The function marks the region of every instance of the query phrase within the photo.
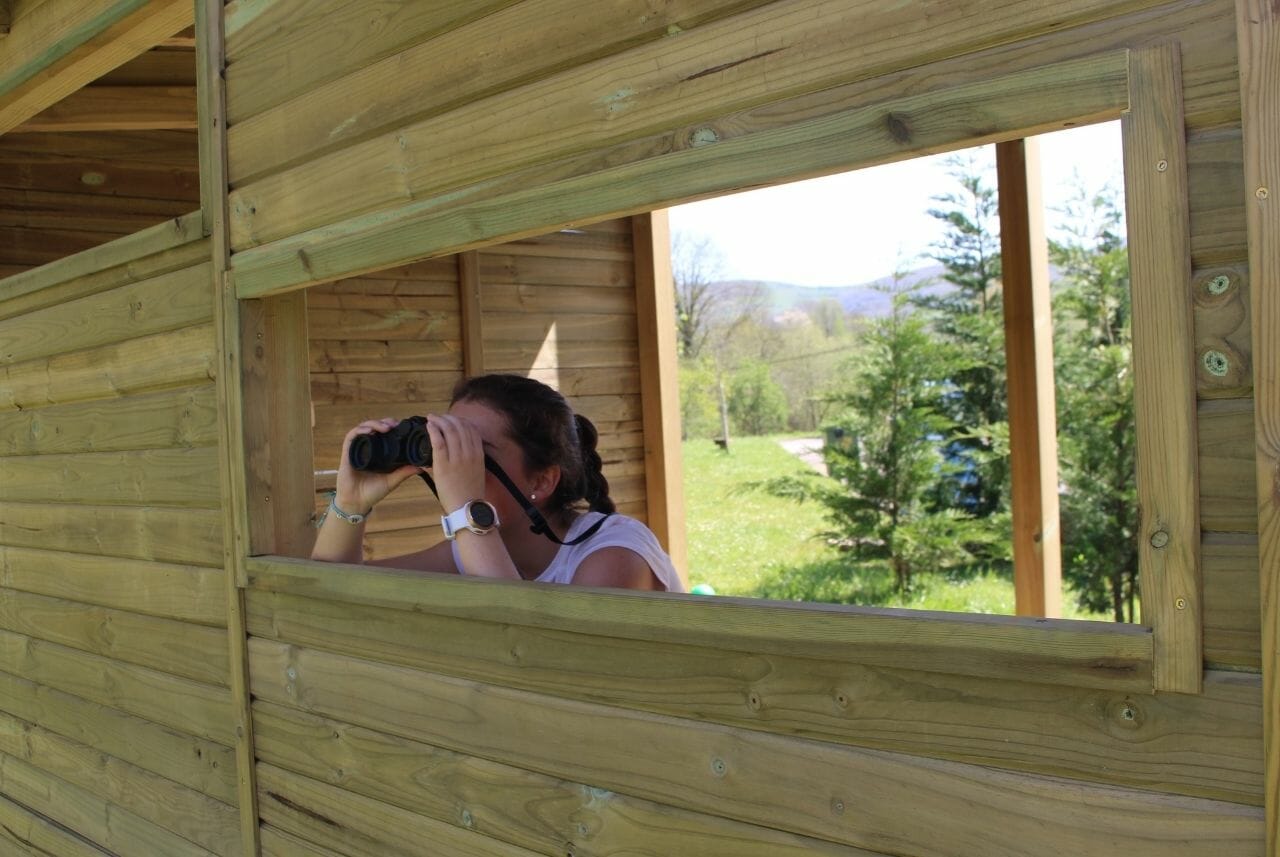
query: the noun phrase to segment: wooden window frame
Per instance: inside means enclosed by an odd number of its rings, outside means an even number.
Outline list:
[[[454,616],[621,637],[929,671],[1135,692],[1201,692],[1202,674],[1197,460],[1186,161],[1178,45],[1163,44],[1107,53],[854,109],[550,185],[512,200],[484,202],[418,217],[357,221],[311,245],[301,236],[233,255],[229,277],[242,306],[241,348],[264,368],[244,391],[244,414],[305,404],[306,332],[285,304],[292,289],[409,260],[390,257],[388,248],[412,247],[415,258],[446,254],[579,222],[658,208],[675,202],[991,142],[1009,141],[1078,124],[1122,118],[1134,326],[1135,407],[1138,433],[1142,625],[789,603],[559,587],[427,575],[283,558],[293,520],[281,523],[280,492],[294,506],[305,489],[271,478],[264,446],[292,442],[288,426],[254,424],[246,434],[248,532],[245,586],[251,591],[284,592]],[[303,456],[285,446],[276,467],[310,467],[310,445]],[[1063,98],[1044,97],[1056,86]]]

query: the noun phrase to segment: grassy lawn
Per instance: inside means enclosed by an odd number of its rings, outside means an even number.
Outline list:
[[[744,487],[749,483],[807,471],[806,465],[783,450],[776,437],[735,438],[728,454],[708,440],[691,440],[684,443],[684,482],[691,585],[708,584],[721,595],[983,613],[1014,614],[1013,581],[995,574],[956,576],[920,574],[910,594],[894,593],[891,573],[879,562],[859,562],[815,535],[827,526],[821,503],[798,503]],[[1067,615],[1074,618],[1109,618],[1080,613],[1068,593],[1064,606]]]

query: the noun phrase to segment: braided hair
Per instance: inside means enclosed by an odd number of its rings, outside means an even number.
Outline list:
[[[547,503],[548,511],[557,513],[579,508],[584,501],[590,510],[607,513],[615,511],[597,448],[598,432],[589,419],[574,412],[563,396],[558,391],[534,379],[512,374],[490,374],[463,379],[454,388],[451,404],[462,401],[477,402],[503,414],[507,421],[509,435],[522,450],[525,467],[534,472],[556,465],[560,467],[560,480]]]

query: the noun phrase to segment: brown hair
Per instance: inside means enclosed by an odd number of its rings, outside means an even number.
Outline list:
[[[503,414],[507,421],[509,435],[521,448],[527,469],[538,471],[557,464],[560,468],[560,480],[548,503],[548,509],[557,512],[569,510],[584,500],[591,510],[608,513],[615,511],[597,448],[598,434],[593,424],[584,416],[575,413],[562,395],[548,385],[523,376],[508,374],[490,374],[463,379],[455,386],[451,402],[468,401],[481,403]]]

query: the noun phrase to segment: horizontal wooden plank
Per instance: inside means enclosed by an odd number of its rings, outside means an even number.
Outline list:
[[[79,162],[97,161],[103,164],[116,163],[171,176],[177,171],[193,168],[199,159],[195,150],[196,134],[188,131],[160,131],[156,132],[128,132],[69,134],[38,134],[6,135],[0,138],[0,163],[27,168],[43,165],[66,167],[68,161]]]
[[[100,798],[113,808],[120,808],[223,857],[232,857],[241,853],[237,832],[237,812],[235,808],[132,764],[103,754],[94,748],[69,739],[29,722],[0,713],[0,752],[23,761]]]
[[[1198,407],[1198,431],[1201,528],[1206,531],[1257,533],[1257,506],[1256,485],[1253,475],[1255,465],[1253,403],[1250,399],[1203,400]]]
[[[0,586],[15,590],[218,627],[226,626],[225,584],[222,569],[168,564],[0,545]]]
[[[227,686],[229,663],[225,630],[34,594],[0,588],[0,629],[51,642],[115,660],[145,666],[212,685]]]
[[[90,193],[49,192],[38,190],[0,188],[0,227],[17,227],[32,230],[66,229],[109,234],[116,237],[129,235],[158,224],[168,224],[173,217],[190,208],[186,201],[126,196],[108,196]]]
[[[353,372],[456,371],[461,378],[461,339],[420,341],[360,340],[326,340],[315,338],[314,334],[309,344],[311,372]]]
[[[249,632],[291,644],[503,686],[742,728],[983,765],[1261,805],[1259,689],[1257,677],[1224,676],[1211,682],[1204,696],[1167,695],[1149,696],[845,664],[759,653],[628,640],[325,601],[274,593],[251,592],[247,600]]]
[[[634,288],[635,268],[633,259],[601,260],[574,257],[570,246],[564,247],[564,257],[533,256],[508,252],[508,245],[499,245],[479,252],[481,280],[484,284],[507,284],[537,286],[609,288]],[[512,246],[519,247],[518,242],[512,242]]]
[[[189,86],[122,86],[96,85],[86,86],[40,112],[9,133],[163,130],[192,130],[196,128],[196,94],[194,84]]]
[[[1256,535],[1208,533],[1202,540],[1202,565],[1204,580],[1204,641],[1205,659],[1207,664],[1261,670],[1259,559]]]
[[[504,244],[494,250],[510,256],[523,257],[543,257],[579,260],[600,260],[624,262],[634,262],[633,242],[629,232],[602,228],[600,224],[591,224],[557,231]],[[603,221],[610,224],[629,223],[629,217],[613,221]]]
[[[89,228],[48,228],[38,229],[0,225],[0,261],[7,265],[41,266],[71,255],[83,252],[118,238],[120,232],[105,232]]]
[[[554,348],[544,348],[543,343],[523,341],[518,342],[489,340],[485,342],[485,366],[488,371],[513,371],[523,373],[533,370],[553,370],[560,366],[633,368],[639,365],[638,341],[613,342],[556,342]]]
[[[572,286],[495,284],[482,280],[480,294],[482,310],[486,312],[570,315],[575,314],[612,314],[623,318],[634,319],[636,306],[634,290],[624,289]]]
[[[439,853],[469,857],[537,857],[537,853],[496,840],[455,821],[444,822],[306,778],[260,762],[256,767],[259,812],[263,821],[310,841],[331,845],[350,854],[414,854],[423,842],[429,842]]]
[[[424,41],[508,4],[511,0],[465,0],[444,5],[389,10],[378,18],[356,13],[347,3],[319,0],[302,16],[289,4],[232,1],[225,12],[227,57],[235,72],[228,71],[228,115],[232,124],[308,90],[329,79],[339,77],[415,42]],[[330,55],[333,61],[323,65],[313,62],[316,55]],[[292,73],[282,76],[281,68]]]
[[[601,788],[840,843],[926,857],[1023,855],[1058,848],[1064,853],[1104,853],[1109,849],[1148,855],[1262,854],[1261,808],[1086,784],[905,755],[751,732],[502,688],[254,639],[250,643],[252,690],[259,699],[296,706],[326,717]],[[903,813],[904,802],[919,801],[923,791],[930,823],[922,826],[916,813]],[[875,789],[850,787],[859,782],[876,782]]]
[[[234,758],[229,747],[173,729],[143,718],[4,672],[0,672],[0,710],[93,748],[105,755],[128,762],[234,806],[236,780]]]
[[[146,265],[143,260],[191,244],[204,247],[202,213],[197,211],[88,251],[81,255],[60,260],[43,268],[0,281],[0,308],[4,308],[4,302],[26,295],[109,271],[119,279],[107,279],[102,288],[110,288],[136,278],[130,266]]]
[[[459,377],[457,371],[377,372],[313,373],[311,377],[311,396],[314,403],[333,404],[343,402],[379,403],[416,402],[427,400],[448,400]]]
[[[40,857],[112,857],[108,853],[72,831],[0,795],[0,841],[10,853]]]
[[[0,670],[170,727],[194,736],[229,745],[234,741],[229,690],[175,676],[156,670],[106,658],[12,632],[0,630]]]
[[[1119,690],[1150,691],[1150,632],[1137,627],[1117,624],[756,601],[588,588],[530,587],[519,583],[409,576],[391,571],[277,558],[251,558],[248,563],[251,588],[480,620],[505,622],[619,638],[700,645],[720,650],[747,651],[891,667]]]
[[[163,388],[186,387],[213,381],[217,363],[214,352],[213,325],[206,324],[139,338],[83,351],[30,361],[12,366],[0,366],[0,411],[42,408],[49,405],[61,405],[86,400],[129,396]]]
[[[312,232],[327,217],[358,215],[362,198],[349,189],[340,212],[313,199],[314,207],[289,211],[301,188],[277,209],[277,190],[260,186],[300,178],[291,171],[245,188],[235,204],[252,207],[273,226],[236,241],[237,288],[243,297],[320,281],[400,261],[411,247],[419,255],[459,251],[499,240],[510,240],[594,218],[610,217],[773,182],[808,177],[903,159],[923,150],[933,152],[1043,132],[1083,122],[1114,118],[1127,106],[1126,55],[1121,51],[1011,74],[1001,66],[998,77],[903,97],[900,92],[868,107],[867,92],[825,92],[794,105],[777,104],[616,144],[612,149],[583,152],[580,144],[558,160],[527,167],[450,192],[446,200],[436,199],[424,187],[420,200]],[[286,235],[294,236],[253,250],[246,247]],[[497,163],[488,166],[485,176],[497,175]],[[974,116],[982,116],[981,128],[974,128]]]
[[[259,832],[262,857],[346,857],[338,852],[305,840],[266,824],[260,824]]]
[[[418,293],[406,294],[403,281],[353,278],[339,281],[342,290],[307,291],[307,303],[309,310],[323,309],[385,311],[389,313],[402,310],[417,310],[429,312],[457,312],[459,307],[457,283],[425,283],[421,281],[410,281]]]
[[[162,854],[174,857],[210,857],[213,853],[77,785],[52,775],[13,756],[0,753],[0,792],[46,817],[113,852],[123,854]]]
[[[222,516],[218,511],[138,507],[32,504],[0,501],[0,542],[6,545],[172,563],[221,567],[223,559]]]
[[[447,255],[415,260],[401,265],[384,268],[369,272],[354,280],[358,285],[367,281],[383,281],[382,288],[395,288],[403,285],[412,289],[411,282],[429,283],[456,282],[458,274],[457,268],[458,264],[456,256]],[[341,289],[348,279],[332,284],[332,288]],[[396,281],[391,284],[385,281]]]
[[[455,311],[447,311],[430,309],[390,308],[384,310],[362,309],[353,310],[333,309],[321,306],[308,311],[310,336],[319,339],[373,340],[411,340],[434,339],[457,340],[461,338],[459,314]]]
[[[40,502],[179,506],[201,508],[219,508],[221,497],[216,477],[218,455],[214,446],[190,449],[156,449],[137,452],[101,452],[67,455],[40,455],[25,457],[0,457],[0,484],[4,484],[6,498],[13,501]]]
[[[1246,266],[1215,266],[1193,272],[1192,286],[1197,362],[1196,367],[1197,395],[1201,398],[1248,398],[1253,389],[1252,348],[1250,340],[1249,281]]]
[[[549,343],[555,348],[559,342],[599,341],[618,342],[633,342],[638,338],[637,323],[634,315],[620,315],[609,313],[559,314],[524,312],[504,312],[486,311],[483,320],[484,340],[516,340]]]
[[[100,76],[95,83],[110,86],[175,86],[194,85],[196,76],[194,58],[191,51],[165,49],[159,46]]]
[[[573,783],[263,702],[254,705],[255,732],[261,758],[274,766],[267,774],[287,785],[293,779],[281,777],[281,768],[305,775],[304,788],[319,789],[319,783],[341,785],[342,793],[326,787],[309,800],[296,801],[307,792],[288,794],[289,799],[317,810],[335,800],[350,800],[353,793],[448,823],[458,823],[461,807],[472,830],[542,854],[571,849],[578,853],[621,853],[641,842],[653,853],[686,853],[712,857],[763,857],[767,855],[870,855],[866,852],[617,794],[603,795],[587,786]]]
[[[102,345],[206,322],[212,318],[212,266],[206,263],[36,311],[23,316],[0,321],[0,364],[10,364]]]
[[[215,384],[205,383],[199,386],[13,411],[0,411],[0,456],[29,455],[53,455],[87,452],[115,452],[144,449],[210,447],[217,443],[217,407]],[[216,483],[216,473],[207,473],[205,478]],[[110,366],[101,368],[109,374]]]

